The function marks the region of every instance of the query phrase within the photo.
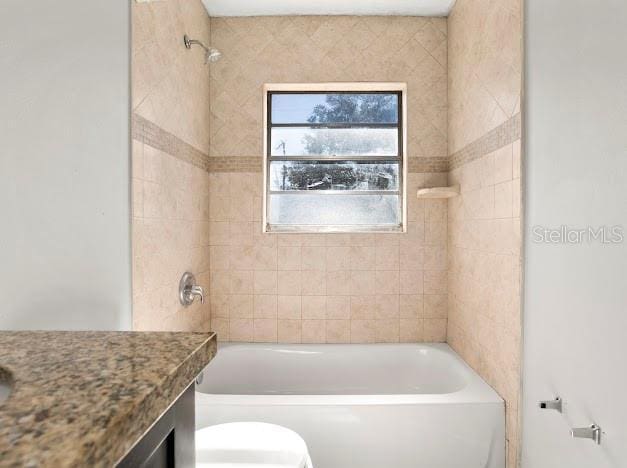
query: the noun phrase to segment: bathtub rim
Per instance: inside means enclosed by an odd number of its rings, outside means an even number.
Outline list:
[[[491,386],[489,386],[447,343],[389,343],[355,344],[303,344],[265,343],[231,342],[220,342],[218,346],[218,354],[221,348],[241,347],[264,348],[279,348],[283,346],[298,347],[384,347],[429,348],[434,349],[447,355],[461,367],[467,375],[468,380],[466,386],[454,392],[433,394],[277,394],[273,395],[247,394],[213,394],[200,391],[196,384],[196,396],[197,404],[204,405],[272,405],[287,406],[318,405],[322,406],[399,405],[432,404],[491,404],[504,405],[504,401]]]

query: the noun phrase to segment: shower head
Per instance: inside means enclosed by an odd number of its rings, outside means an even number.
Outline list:
[[[219,60],[222,54],[218,49],[211,47],[207,47],[201,42],[197,40],[191,39],[186,35],[184,35],[184,44],[187,49],[191,49],[191,45],[197,45],[201,47],[205,52],[205,62],[206,64],[215,62]]]
[[[216,62],[221,58],[222,54],[218,49],[210,47],[208,51],[206,53],[206,61],[209,62]]]

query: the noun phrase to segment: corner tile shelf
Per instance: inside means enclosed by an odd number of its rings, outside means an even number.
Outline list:
[[[450,187],[438,187],[418,189],[417,194],[417,199],[445,199],[454,197],[459,195],[460,191],[460,185],[455,185]]]

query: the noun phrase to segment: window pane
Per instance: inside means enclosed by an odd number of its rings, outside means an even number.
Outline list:
[[[398,156],[398,130],[394,128],[294,128],[276,127],[271,129],[271,156],[330,156],[334,155],[343,156]]]
[[[340,161],[336,162],[322,161],[272,161],[270,167],[270,171],[268,183],[271,191],[310,190],[322,191],[327,190],[368,191],[399,191],[399,164],[394,162],[369,162],[365,163],[353,161]]]
[[[398,94],[370,93],[317,93],[289,94],[273,93],[271,98],[272,124],[338,123],[398,123]]]
[[[391,227],[400,225],[399,195],[326,195],[317,193],[309,194],[273,194],[269,196],[269,223],[275,225],[304,225],[337,226],[352,226],[387,225]]]

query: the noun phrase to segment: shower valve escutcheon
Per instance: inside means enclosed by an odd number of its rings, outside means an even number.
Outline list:
[[[593,424],[587,427],[577,428],[571,428],[571,436],[574,438],[585,438],[592,439],[596,444],[601,445],[601,435],[602,431],[600,427],[595,424]]]
[[[182,275],[179,285],[179,297],[180,303],[184,306],[188,306],[192,304],[196,296],[200,297],[201,303],[204,303],[204,289],[196,284],[196,279],[192,273],[187,272]]]

